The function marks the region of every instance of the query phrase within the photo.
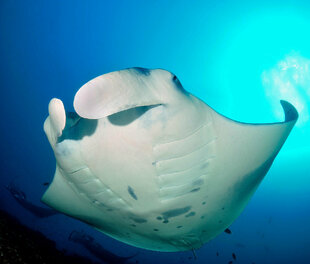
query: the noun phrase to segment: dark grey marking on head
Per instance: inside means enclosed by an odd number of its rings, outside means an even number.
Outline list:
[[[174,217],[187,213],[191,208],[191,206],[185,206],[187,207],[173,209],[171,210],[166,211],[162,213],[164,219],[166,219]]]
[[[198,192],[200,189],[200,187],[196,188],[195,188],[190,191],[191,192]]]
[[[197,213],[193,212],[188,213],[190,214],[185,215],[185,217],[191,217],[195,215]]]
[[[157,220],[161,220],[164,219],[160,216],[157,216],[156,218]]]
[[[164,220],[163,223],[165,224],[170,222],[168,220]]]
[[[133,67],[132,69],[143,75],[147,76],[150,75],[150,69],[139,67]]]
[[[132,187],[130,186],[128,186],[128,192],[131,196],[133,199],[138,200],[138,199]]]
[[[160,231],[157,229],[152,229],[155,231]]]
[[[184,226],[179,225],[181,226],[177,226],[177,228],[182,228]]]
[[[61,136],[57,139],[57,143],[59,143],[67,139],[74,140],[79,140],[83,139],[84,136],[90,136],[95,133],[97,126],[98,120],[94,119],[88,119],[82,118],[79,116],[74,112],[67,112],[66,115],[66,124]]]
[[[145,223],[148,221],[146,219],[142,218],[131,218],[133,221],[140,224],[141,223]]]

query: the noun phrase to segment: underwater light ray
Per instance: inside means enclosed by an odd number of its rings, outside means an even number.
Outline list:
[[[309,108],[308,103],[310,99],[310,59],[301,56],[298,52],[293,51],[286,55],[284,59],[278,62],[273,68],[266,70],[262,73],[262,82],[267,96],[274,107],[273,108],[275,113],[279,118],[282,114],[277,108],[278,100],[282,99],[291,101],[296,107],[300,115],[300,119],[297,124],[300,126],[309,120]]]

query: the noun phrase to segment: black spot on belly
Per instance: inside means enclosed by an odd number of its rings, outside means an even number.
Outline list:
[[[197,186],[198,184],[198,186],[203,184],[204,182],[204,180],[202,179],[198,179],[193,182],[193,186]]]
[[[132,187],[130,186],[128,186],[128,192],[131,196],[133,199],[138,200],[138,199]]]
[[[188,206],[186,207],[173,209],[168,211],[163,212],[162,214],[164,219],[166,219],[174,217],[187,213],[191,208],[191,206]]]
[[[168,220],[164,220],[163,223],[166,224],[170,222]]]
[[[157,232],[158,231],[160,230],[157,229],[152,229]]]
[[[197,192],[201,189],[199,188],[195,188],[190,191],[191,192]]]
[[[145,223],[148,221],[146,219],[142,218],[130,218],[135,222],[141,224],[141,223]]]
[[[156,217],[157,220],[161,220],[164,219],[160,216]]]
[[[202,201],[202,205],[205,205],[206,204],[205,200],[203,203]]]
[[[191,217],[195,215],[197,213],[193,212],[188,213],[190,214],[185,215],[185,217]]]
[[[182,228],[184,226],[177,226],[177,228]]]

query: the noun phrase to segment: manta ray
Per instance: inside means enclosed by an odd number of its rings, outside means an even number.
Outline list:
[[[218,113],[205,103],[185,90],[176,76],[168,71],[161,69],[130,68],[101,75],[88,82],[79,89],[74,98],[74,112],[66,112],[62,101],[55,98],[51,100],[48,107],[49,115],[44,124],[44,129],[56,157],[56,172],[53,180],[42,198],[43,202],[58,211],[87,223],[102,232],[122,242],[145,249],[170,252],[192,250],[200,247],[226,229],[240,214],[266,174],[298,118],[297,110],[289,102],[281,101],[285,116],[285,122],[266,124],[251,124],[234,121]]]

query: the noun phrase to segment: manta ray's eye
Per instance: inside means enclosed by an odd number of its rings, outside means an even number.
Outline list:
[[[172,81],[176,81],[177,79],[178,78],[174,75],[172,79],[174,80]]]

